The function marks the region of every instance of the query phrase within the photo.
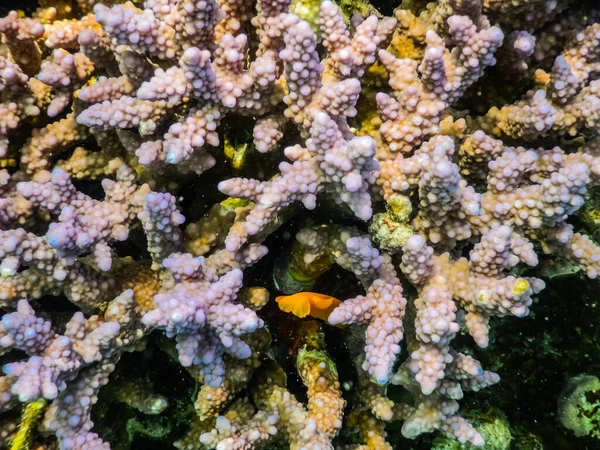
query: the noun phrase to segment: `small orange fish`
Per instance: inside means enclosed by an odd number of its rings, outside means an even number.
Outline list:
[[[333,310],[342,302],[334,297],[318,293],[310,292],[301,292],[287,296],[280,296],[275,299],[278,304],[280,309],[285,312],[291,313],[301,318],[305,317],[308,315],[321,320],[326,321]]]

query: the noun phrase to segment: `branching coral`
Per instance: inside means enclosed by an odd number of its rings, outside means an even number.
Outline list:
[[[180,362],[185,366],[196,365],[200,367],[205,383],[212,387],[218,387],[224,379],[223,352],[227,352],[241,359],[246,359],[251,355],[251,348],[238,336],[255,331],[264,324],[252,310],[231,302],[242,285],[242,273],[240,269],[245,267],[264,255],[266,248],[251,246],[246,251],[236,255],[217,253],[208,259],[194,258],[189,254],[172,254],[161,263],[172,275],[172,281],[167,282],[168,289],[155,297],[157,308],[147,313],[143,319],[143,324],[164,329],[169,337],[176,336]]]
[[[569,42],[561,55],[557,56],[549,73],[539,69],[535,74],[536,82],[541,89],[529,91],[522,100],[512,105],[505,106],[500,109],[493,107],[481,121],[480,126],[498,135],[504,135],[514,138],[532,139],[549,134],[569,135],[574,136],[581,130],[598,131],[598,120],[596,112],[598,100],[598,83],[591,74],[598,73],[598,40],[600,36],[600,26],[593,24],[578,34]]]
[[[592,279],[600,273],[600,247],[569,218],[584,206],[587,191],[600,181],[598,142],[600,11],[593,5],[569,10],[570,2],[472,0],[404,1],[392,18],[383,17],[366,3],[351,7],[324,0],[301,18],[290,12],[290,0],[147,0],[143,2],[65,1],[53,5],[44,0],[30,19],[15,10],[0,20],[0,225],[0,347],[7,361],[0,379],[0,410],[15,410],[19,402],[49,401],[42,430],[57,437],[60,449],[109,449],[100,430],[94,429],[92,409],[123,353],[154,345],[174,356],[199,385],[189,432],[175,443],[180,448],[254,449],[282,440],[293,449],[331,449],[346,445],[343,427],[358,428],[359,449],[387,449],[385,422],[403,421],[402,434],[409,439],[435,430],[462,443],[484,445],[482,435],[457,412],[464,390],[477,391],[499,382],[499,375],[486,369],[453,339],[464,330],[483,349],[492,341],[491,317],[526,316],[544,282],[535,275],[541,254],[558,255],[578,265]],[[352,273],[359,283],[342,288],[338,305],[323,322],[288,317],[271,305],[271,265],[276,288],[289,294],[319,286],[333,263]],[[356,390],[342,391],[350,379],[335,366],[343,361],[339,346],[349,351]],[[63,328],[51,303],[56,296],[68,300],[71,320]],[[143,412],[164,413],[172,399],[156,402],[128,401]],[[489,86],[505,78],[518,81],[505,97]],[[294,371],[306,388],[306,402],[288,377]],[[402,385],[405,399],[388,396],[388,384]],[[328,332],[344,338],[344,345],[328,345]],[[2,441],[14,432],[13,420],[0,433]],[[286,250],[286,240],[299,229],[294,246]],[[282,233],[276,230],[292,217],[297,218]],[[28,430],[27,443],[38,439]]]

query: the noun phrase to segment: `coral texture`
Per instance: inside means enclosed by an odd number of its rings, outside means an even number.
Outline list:
[[[574,217],[600,182],[600,8],[564,0],[439,0],[428,3],[406,0],[387,18],[366,2],[338,1],[245,0],[41,1],[30,17],[17,10],[0,19],[0,351],[4,364],[0,381],[0,446],[13,437],[20,403],[47,406],[38,436],[27,426],[27,439],[43,449],[50,434],[64,450],[109,450],[112,430],[95,429],[93,412],[129,354],[162,352],[176,360],[182,379],[198,383],[194,401],[143,394],[155,388],[151,381],[122,383],[115,400],[142,414],[160,416],[185,403],[194,419],[184,421],[188,433],[172,440],[179,449],[248,450],[283,443],[293,450],[388,449],[386,422],[401,421],[405,439],[436,431],[461,443],[484,446],[482,433],[458,412],[465,391],[478,391],[500,382],[503,366],[485,370],[459,334],[483,350],[492,343],[494,317],[516,321],[528,314],[545,283],[538,267],[549,257],[567,260],[590,279],[600,275],[600,247]],[[269,298],[306,291],[316,285],[341,298],[326,321],[283,314]],[[401,385],[402,395],[387,394],[389,384]],[[351,445],[343,428],[357,428]],[[514,86],[498,89],[498,80],[512,80]],[[337,365],[351,366],[351,376],[338,372]]]

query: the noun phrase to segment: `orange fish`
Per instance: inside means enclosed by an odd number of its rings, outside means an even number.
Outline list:
[[[287,296],[280,296],[275,299],[278,304],[280,309],[285,312],[291,313],[303,319],[308,315],[326,321],[333,310],[342,302],[334,297],[318,293],[310,292],[300,292],[295,294]]]

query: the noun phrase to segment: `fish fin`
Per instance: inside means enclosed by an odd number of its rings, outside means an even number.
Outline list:
[[[299,298],[294,295],[290,296],[281,296],[276,298],[276,302],[278,303],[280,309],[285,312],[293,314],[301,318],[306,317],[310,312],[310,302],[305,298]]]
[[[326,309],[330,307],[334,301],[339,301],[333,297],[328,295],[321,294],[315,293],[311,293],[310,298],[312,305],[316,308],[322,310]]]
[[[314,308],[311,312],[311,316],[322,320],[327,322],[329,316],[334,309],[342,303],[338,298],[331,297],[332,300],[330,304],[327,308],[321,309]]]

